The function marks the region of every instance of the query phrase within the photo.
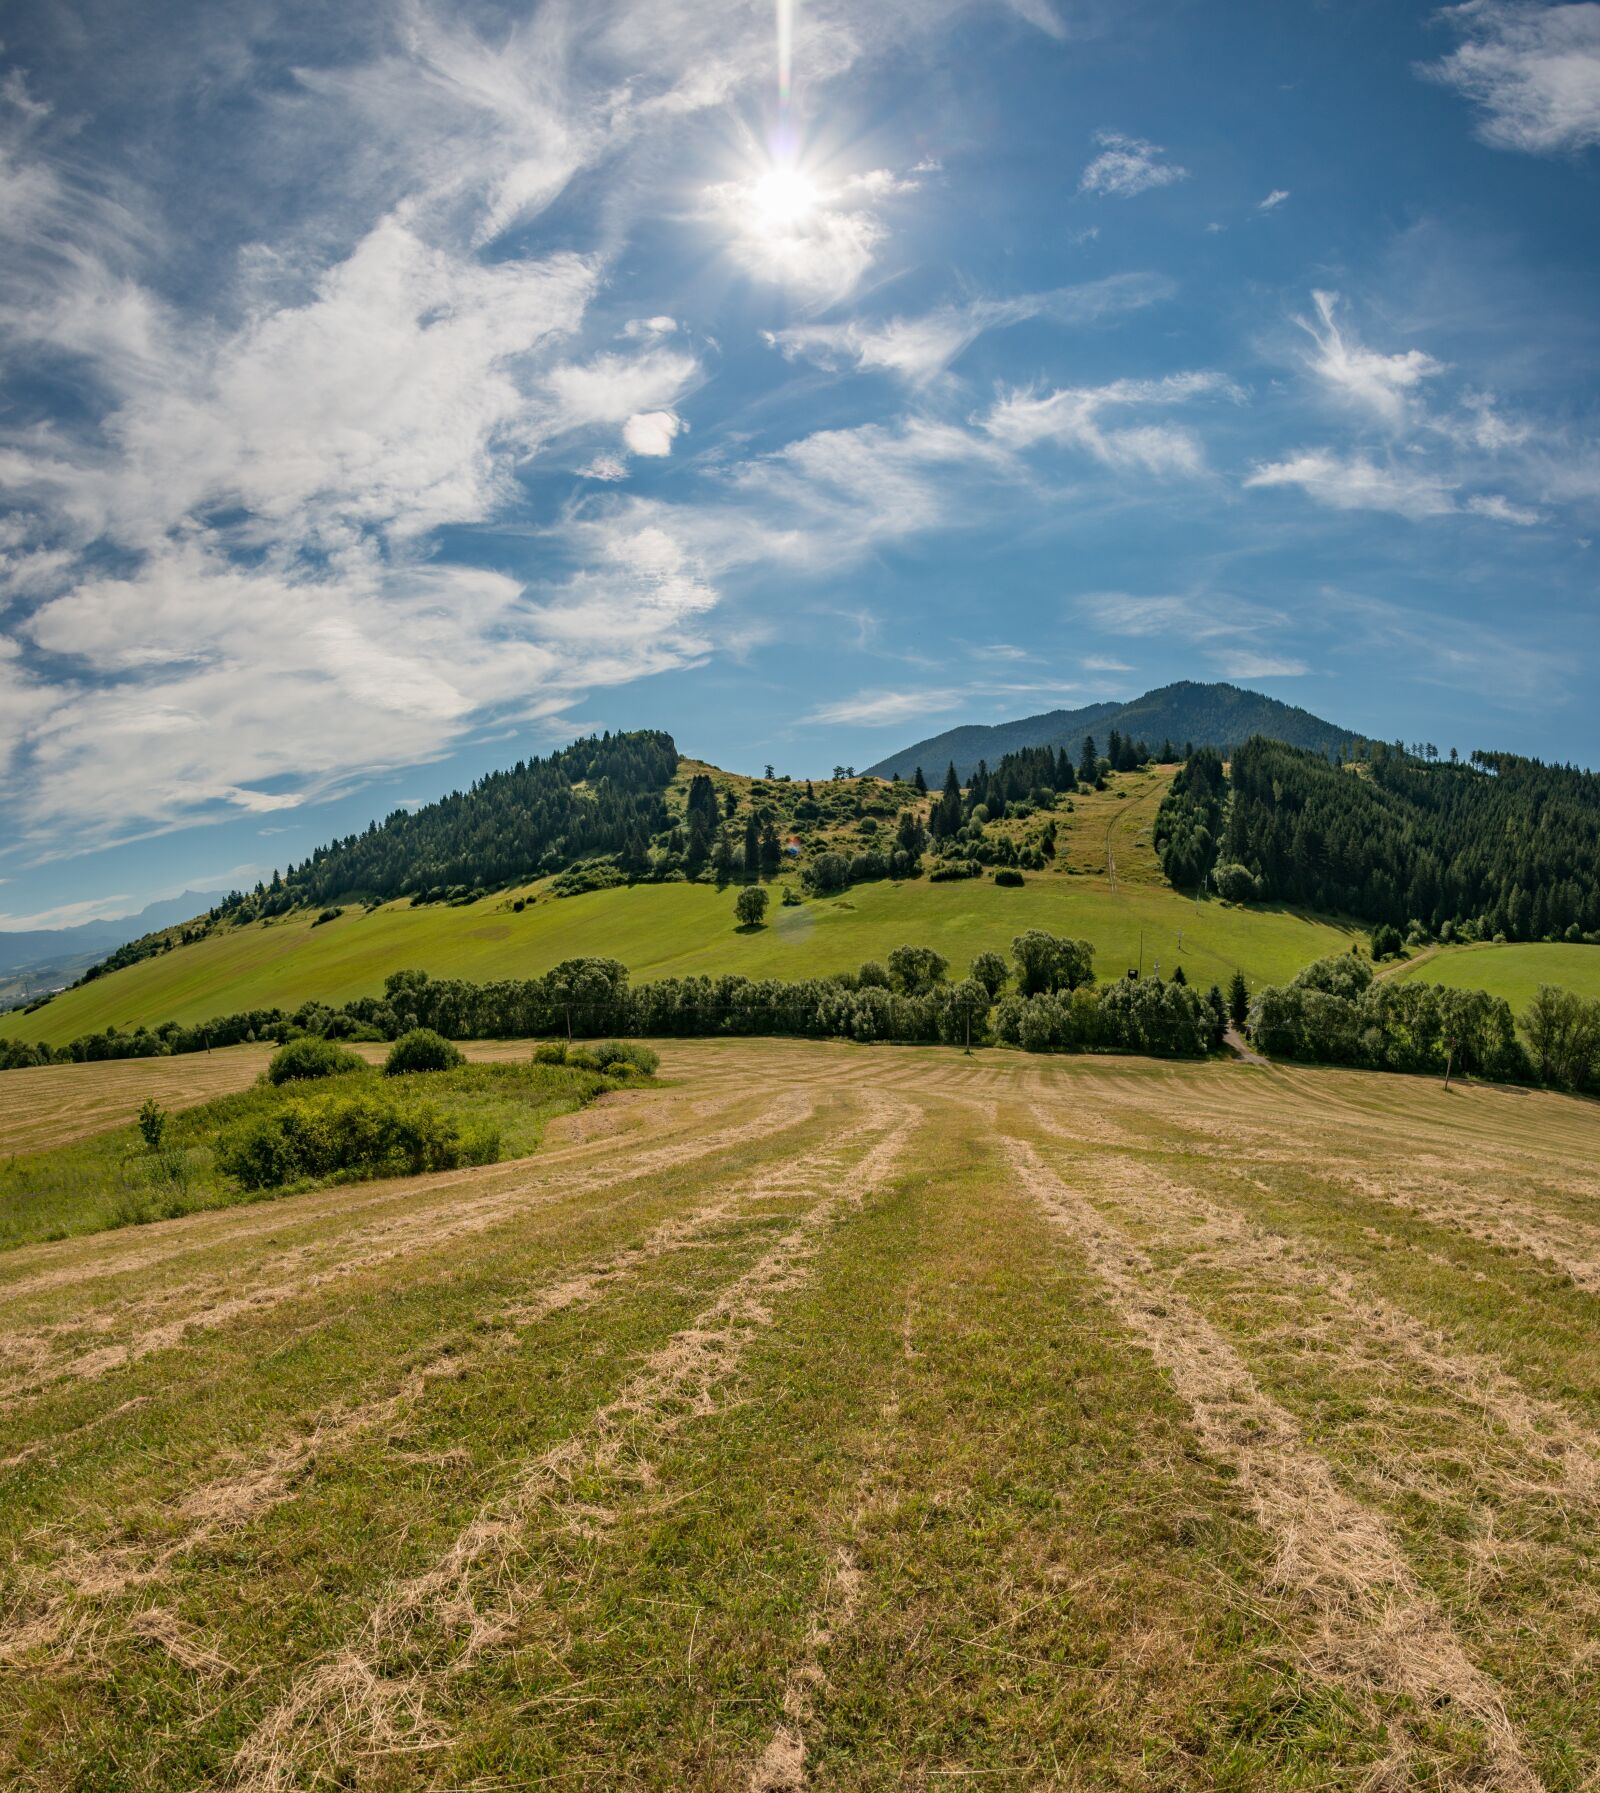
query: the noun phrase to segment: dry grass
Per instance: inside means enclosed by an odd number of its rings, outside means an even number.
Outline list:
[[[304,1196],[6,1254],[1,1386],[0,1782],[33,1788],[710,1788],[755,1792],[916,1786],[1585,1788],[1600,1775],[1600,1303],[1587,1269],[1600,1255],[1600,1110],[1556,1097],[1329,1072],[745,1042],[667,1045],[664,1088],[610,1096],[523,1164]],[[114,1114],[143,1098],[119,1080],[171,1064],[80,1068],[71,1114]]]

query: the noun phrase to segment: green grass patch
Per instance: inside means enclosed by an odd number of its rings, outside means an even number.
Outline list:
[[[428,1113],[463,1140],[495,1140],[493,1153],[460,1156],[459,1163],[518,1157],[534,1152],[551,1117],[579,1108],[616,1082],[591,1070],[559,1064],[466,1064],[448,1071],[380,1079],[368,1070],[273,1086],[268,1081],[166,1117],[159,1146],[148,1142],[138,1122],[46,1151],[0,1160],[0,1249],[158,1220],[275,1196],[326,1179],[295,1170],[275,1181],[243,1173],[236,1147],[247,1136],[277,1134],[300,1117],[323,1115],[329,1104],[349,1106],[358,1095],[368,1106],[381,1101],[398,1113]],[[346,1178],[359,1175],[404,1174],[412,1164],[389,1146],[363,1171],[352,1163]],[[444,1157],[426,1156],[420,1168],[444,1168]]]
[[[55,1044],[104,1027],[200,1021],[223,1013],[382,994],[385,976],[404,967],[481,982],[541,975],[563,959],[597,953],[623,961],[636,982],[669,975],[726,974],[794,979],[838,973],[911,942],[938,950],[961,972],[979,951],[1007,952],[1013,936],[1031,927],[1092,941],[1101,978],[1113,978],[1142,961],[1147,974],[1158,960],[1164,976],[1181,962],[1192,983],[1224,985],[1238,966],[1252,985],[1287,982],[1305,963],[1350,948],[1350,931],[1292,911],[1197,902],[1161,885],[1129,880],[1119,864],[1117,881],[1059,870],[1029,876],[1022,889],[997,889],[989,878],[936,884],[929,879],[856,885],[845,896],[772,906],[768,927],[741,933],[733,917],[734,891],[680,883],[615,889],[562,900],[543,897],[519,914],[506,894],[457,908],[393,904],[314,930],[308,914],[233,930],[139,963],[64,994],[33,1014],[0,1016],[0,1033]]]
[[[1481,989],[1508,1002],[1514,1012],[1522,1012],[1541,984],[1556,985],[1590,998],[1600,998],[1600,947],[1567,943],[1529,942],[1525,943],[1484,944],[1442,949],[1433,955],[1419,958],[1393,973],[1395,981],[1421,981],[1457,988]]]

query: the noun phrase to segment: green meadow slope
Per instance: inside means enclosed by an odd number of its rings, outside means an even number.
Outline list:
[[[1541,984],[1557,985],[1591,998],[1600,998],[1600,948],[1590,945],[1547,942],[1488,943],[1443,949],[1431,954],[1423,954],[1390,973],[1395,981],[1421,981],[1457,988],[1481,989],[1506,1000],[1514,1010],[1521,1011]]]
[[[1161,881],[1149,834],[1170,768],[1119,776],[1108,792],[1078,797],[1073,812],[1061,814],[1058,858],[1046,873],[1028,873],[1022,889],[999,889],[988,879],[936,884],[927,879],[857,885],[843,895],[782,907],[781,888],[799,883],[792,872],[774,886],[768,926],[746,933],[733,922],[734,889],[687,883],[642,885],[555,899],[540,882],[457,908],[391,903],[366,913],[355,907],[319,927],[306,912],[232,929],[112,973],[64,994],[33,1014],[0,1016],[0,1032],[54,1044],[102,1027],[196,1021],[222,1013],[379,993],[388,973],[406,967],[477,981],[537,975],[566,957],[598,953],[622,960],[638,980],[669,975],[734,973],[792,979],[842,971],[908,942],[933,946],[959,969],[985,948],[1005,951],[1015,933],[1032,926],[1092,940],[1102,977],[1158,962],[1164,975],[1181,962],[1192,982],[1225,982],[1238,966],[1253,985],[1285,979],[1314,958],[1347,949],[1354,935],[1337,925],[1282,909],[1245,908],[1185,898]]]

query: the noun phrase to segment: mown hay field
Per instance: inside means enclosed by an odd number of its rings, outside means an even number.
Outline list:
[[[0,1781],[40,1789],[949,1788],[1584,1788],[1600,1774],[1600,1108],[1559,1096],[1331,1071],[740,1041],[665,1045],[661,1087],[624,1090],[553,1126],[536,1158],[433,1178],[324,1191],[1,1254]]]

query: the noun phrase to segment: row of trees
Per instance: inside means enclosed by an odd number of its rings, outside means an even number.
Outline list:
[[[1235,752],[1225,780],[1217,757],[1204,750],[1186,762],[1157,818],[1157,847],[1169,879],[1184,888],[1210,883],[1224,895],[1294,902],[1440,938],[1575,939],[1600,934],[1600,776],[1507,754],[1476,753],[1466,763],[1377,744],[1360,767],[1341,766],[1317,755],[1256,736]]]
[[[387,978],[383,996],[356,999],[338,1008],[312,1002],[295,1011],[257,1010],[186,1028],[173,1024],[129,1034],[110,1029],[55,1048],[0,1044],[0,1069],[45,1062],[183,1053],[249,1040],[301,1037],[396,1039],[421,1026],[453,1039],[539,1036],[770,1034],[976,1045],[994,1037],[1033,1049],[1114,1047],[1166,1054],[1202,1053],[1220,1040],[1224,1017],[1220,992],[1202,997],[1182,983],[1130,979],[1101,988],[1093,985],[1093,947],[1087,942],[1030,929],[1013,939],[1010,962],[994,951],[978,954],[965,977],[952,981],[948,961],[933,949],[909,944],[840,976],[791,982],[735,976],[662,979],[634,988],[621,962],[596,956],[565,961],[540,978],[479,984],[403,970]]]
[[[1600,1090],[1600,1003],[1544,986],[1518,1023],[1506,1001],[1477,990],[1448,988],[1420,982],[1375,982],[1370,964],[1352,954],[1326,959],[1305,968],[1290,984],[1261,990],[1249,1014],[1250,1037],[1260,1050],[1275,1057],[1393,1071],[1442,1074],[1471,1073],[1496,1081],[1534,1082],[1583,1091]]]

